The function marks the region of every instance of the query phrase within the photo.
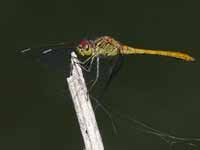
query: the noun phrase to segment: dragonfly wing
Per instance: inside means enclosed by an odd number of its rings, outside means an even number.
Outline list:
[[[24,49],[19,52],[21,53],[20,57],[24,57],[21,59],[28,59],[26,60],[35,63],[43,64],[47,66],[49,67],[47,68],[54,70],[52,71],[59,70],[63,71],[65,76],[68,76],[69,74],[69,70],[70,70],[68,66],[70,62],[70,52],[74,50],[76,46],[76,43],[69,42],[67,43],[58,43],[43,45],[33,47]]]
[[[44,55],[51,53],[55,51],[59,51],[58,52],[64,48],[67,47],[64,42],[59,42],[61,43],[56,43],[43,45],[35,46],[21,50],[20,52],[25,55],[28,56],[26,55],[33,56],[37,56],[35,57],[39,56]]]
[[[96,97],[97,97],[97,99],[101,100],[103,97],[105,93],[109,87],[112,81],[117,75],[119,72],[121,67],[122,67],[124,60],[122,55],[118,55],[118,56],[113,57],[107,61],[106,60],[106,64],[105,61],[102,57],[102,59],[100,59],[100,74],[99,79],[97,83],[97,87],[95,88],[95,87],[93,88],[99,90],[96,92],[98,93]]]
[[[20,51],[22,54],[31,55],[43,55],[51,53],[55,51],[59,51],[65,48],[68,49],[69,52],[69,49],[73,49],[77,46],[78,42],[79,41],[70,41],[68,42],[59,42],[42,45],[36,46],[32,46],[34,47],[24,49]]]
[[[105,85],[105,90],[108,88],[111,82],[114,78],[115,77],[116,77],[120,70],[124,62],[124,57],[122,55],[118,55],[117,57],[112,60],[110,70],[109,68],[109,73],[107,81]]]

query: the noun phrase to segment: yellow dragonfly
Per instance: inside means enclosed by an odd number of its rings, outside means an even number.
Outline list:
[[[103,36],[99,37],[94,40],[82,39],[77,45],[77,42],[65,42],[48,45],[43,47],[39,48],[42,54],[45,55],[53,51],[56,51],[62,49],[69,52],[69,49],[74,51],[81,57],[86,58],[82,61],[79,61],[81,66],[85,71],[90,72],[94,62],[96,61],[96,76],[91,85],[90,90],[97,83],[99,76],[100,68],[99,70],[100,59],[102,58],[106,58],[110,57],[111,58],[116,56],[131,55],[155,55],[162,56],[171,57],[179,59],[186,61],[192,61],[196,60],[193,57],[186,53],[176,51],[162,50],[157,50],[147,49],[137,48],[123,44],[120,42],[109,36]],[[119,70],[119,64],[118,67],[113,62],[113,66],[110,66],[111,69],[107,85],[108,85],[111,79],[114,75],[114,73],[118,72]],[[30,51],[35,48],[28,48],[21,51],[23,53]]]
[[[193,57],[186,53],[176,51],[162,50],[158,50],[146,49],[136,48],[129,46],[123,44],[113,38],[109,36],[103,36],[98,38],[94,40],[81,40],[79,44],[75,49],[78,55],[85,57],[87,58],[80,64],[84,64],[82,65],[89,63],[89,67],[86,69],[84,66],[85,70],[90,71],[94,60],[96,60],[97,67],[96,68],[96,77],[91,87],[91,88],[95,85],[98,80],[99,76],[99,64],[100,58],[115,57],[113,56],[122,55],[135,55],[139,54],[153,55],[163,56],[176,58],[179,59],[186,61],[193,61],[195,60]],[[110,77],[114,76],[112,75],[113,71],[110,76]]]

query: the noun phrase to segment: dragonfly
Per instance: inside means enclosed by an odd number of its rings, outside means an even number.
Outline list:
[[[121,63],[118,63],[118,65],[116,65],[118,61],[122,61],[118,58],[122,58],[122,56],[127,55],[154,55],[168,57],[172,57],[178,59],[179,59],[190,62],[191,61],[196,61],[193,57],[186,53],[177,51],[162,50],[158,50],[148,49],[137,48],[123,44],[110,36],[102,36],[92,40],[84,39],[80,41],[77,45],[69,42],[66,42],[54,44],[45,47],[51,47],[47,49],[44,49],[41,53],[45,55],[53,51],[57,50],[61,47],[63,47],[67,50],[71,49],[71,48],[75,51],[77,55],[84,58],[84,60],[79,62],[81,66],[85,71],[90,72],[95,61],[96,61],[96,76],[91,85],[90,88],[91,89],[94,87],[97,82],[99,78],[100,68],[100,60],[103,59],[110,58],[118,56],[112,63],[112,66],[110,66],[111,70],[108,78],[107,85],[109,84],[113,76],[118,72],[121,65]],[[21,53],[25,53],[32,50],[33,49],[29,48],[21,51]]]
[[[114,75],[118,72],[120,68],[122,63],[120,63],[121,59],[126,55],[154,55],[174,58],[189,62],[195,61],[195,58],[188,54],[183,52],[178,51],[166,50],[159,50],[149,49],[137,48],[123,44],[120,41],[116,40],[110,36],[101,36],[93,40],[87,39],[80,40],[79,42],[63,42],[45,46],[43,46],[41,53],[44,55],[64,48],[64,50],[69,51],[73,51],[80,57],[85,59],[77,61],[83,70],[87,72],[91,72],[94,63],[96,64],[95,68],[96,72],[96,75],[90,87],[91,90],[95,86],[99,79],[100,75],[100,62],[106,59],[112,58],[116,57],[112,61],[112,66],[109,66],[110,70],[109,76],[105,87],[108,87]],[[128,121],[135,126],[138,131],[157,136],[166,142],[170,146],[170,150],[177,143],[182,143],[189,146],[193,148],[200,148],[195,142],[199,142],[200,140],[199,138],[186,138],[178,137],[162,132],[147,125],[131,117],[124,116],[117,112],[117,116]],[[92,98],[101,106],[113,123],[112,117],[105,106],[98,102],[100,101],[94,97]],[[21,51],[21,53],[27,53],[35,48],[29,48]]]
[[[100,58],[104,58],[111,57],[118,55],[120,56],[127,55],[134,55],[139,54],[154,55],[171,57],[179,59],[186,61],[194,61],[195,59],[191,56],[188,54],[182,52],[172,51],[166,50],[168,51],[162,50],[156,50],[146,49],[136,48],[123,44],[120,42],[109,36],[104,36],[100,37],[95,40],[82,40],[78,46],[77,45],[76,51],[78,55],[87,57],[87,59],[81,63],[84,64],[90,61],[89,69],[88,67],[87,71],[91,71],[90,70],[95,59],[97,63],[96,70],[97,70],[96,74],[96,78],[93,83],[91,87],[91,88],[95,85],[98,80],[99,76],[99,64]],[[111,72],[110,76],[112,77],[114,72]]]

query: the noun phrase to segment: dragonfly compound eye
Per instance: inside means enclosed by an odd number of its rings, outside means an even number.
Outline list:
[[[88,49],[89,48],[89,44],[90,44],[88,40],[81,40],[79,46],[84,49]]]
[[[77,48],[78,53],[83,56],[86,56],[87,54],[87,56],[92,54],[91,43],[87,40],[81,40]]]

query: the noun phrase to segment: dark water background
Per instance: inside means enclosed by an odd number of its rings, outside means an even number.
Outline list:
[[[83,145],[80,133],[79,128],[70,98],[66,99],[63,93],[66,87],[62,72],[58,69],[53,71],[44,65],[23,59],[16,54],[16,50],[32,45],[47,43],[49,41],[58,41],[79,39],[89,37],[94,37],[102,35],[109,35],[123,42],[136,47],[158,49],[172,49],[184,51],[189,53],[195,57],[197,61],[194,63],[189,63],[173,59],[151,56],[128,56],[122,69],[117,77],[113,81],[109,90],[105,96],[104,101],[113,108],[118,109],[129,114],[159,130],[183,137],[200,137],[200,78],[200,66],[199,62],[200,58],[200,51],[199,39],[200,33],[199,4],[197,1],[175,0],[168,0],[164,1],[154,0],[125,0],[121,1],[111,0],[107,1],[77,0],[62,0],[58,1],[46,0],[42,1],[36,0],[9,0],[11,1],[0,1],[0,21],[1,53],[0,55],[1,73],[0,126],[0,150],[7,150],[15,149],[24,150],[61,150],[72,149],[74,150],[83,149]],[[98,120],[105,146],[105,149],[114,150],[127,149],[154,150],[158,149],[167,150],[169,146],[156,137],[139,133],[122,121],[118,121],[118,136],[114,135],[110,121],[106,115],[100,110],[98,110]]]

